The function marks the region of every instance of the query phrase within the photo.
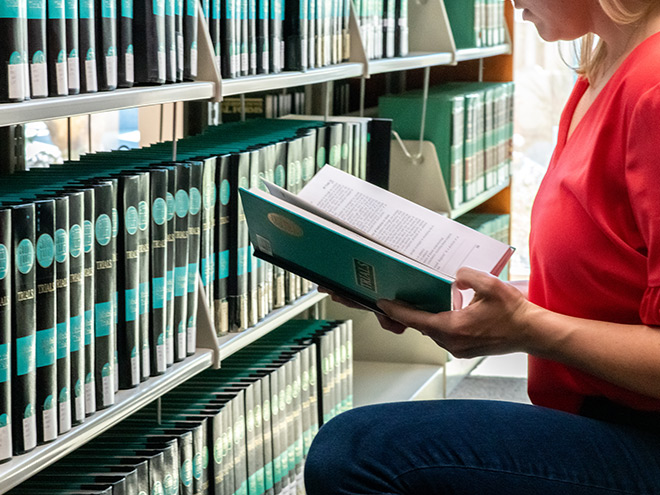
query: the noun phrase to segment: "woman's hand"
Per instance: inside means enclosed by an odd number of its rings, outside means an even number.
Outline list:
[[[528,347],[527,325],[527,311],[531,305],[520,288],[502,281],[490,274],[469,268],[462,268],[457,272],[456,287],[461,290],[471,289],[475,291],[472,301],[463,309],[434,314],[418,310],[402,302],[381,300],[378,305],[389,318],[378,318],[385,329],[400,333],[407,327],[411,327],[430,337],[439,345],[457,357],[462,358],[522,351],[526,351]]]

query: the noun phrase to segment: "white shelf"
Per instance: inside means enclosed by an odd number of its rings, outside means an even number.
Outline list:
[[[391,72],[421,68],[440,65],[447,65],[452,63],[454,56],[450,53],[412,53],[407,56],[394,58],[373,60],[369,61],[369,73],[374,74]]]
[[[86,114],[151,105],[156,105],[176,101],[186,101],[211,99],[214,95],[215,84],[211,82],[189,82],[187,83],[176,83],[159,86],[136,87],[112,91],[57,97],[51,97],[15,103],[0,104],[0,127],[15,124],[21,124],[33,121],[48,120]]]
[[[129,390],[122,390],[117,393],[115,405],[100,411],[87,418],[84,423],[75,427],[51,443],[39,446],[30,452],[13,458],[7,463],[0,465],[0,494],[4,493],[31,477],[35,474],[78,448],[138,410],[212,365],[212,350],[199,349],[196,354],[173,366],[162,375],[151,378],[137,387]]]
[[[327,295],[313,290],[313,291],[299,298],[292,303],[272,312],[268,315],[255,326],[251,327],[244,331],[239,333],[233,333],[219,338],[218,343],[219,365],[226,358],[262,337],[312,306],[322,301]]]
[[[346,63],[300,72],[290,71],[274,74],[251,76],[222,80],[222,96],[228,96],[259,91],[267,91],[321,83],[325,82],[362,76],[364,70],[362,63]]]
[[[505,189],[510,186],[510,179],[507,181],[497,185],[485,191],[474,198],[462,204],[457,208],[451,210],[449,217],[455,219],[475,208],[496,195]]]
[[[445,383],[444,368],[439,365],[366,361],[355,361],[353,365],[354,383],[354,403],[356,407],[365,405],[401,401],[439,399],[445,397]]]
[[[456,61],[458,62],[486,58],[500,55],[511,54],[511,47],[508,43],[496,46],[479,48],[459,49],[456,53]]]

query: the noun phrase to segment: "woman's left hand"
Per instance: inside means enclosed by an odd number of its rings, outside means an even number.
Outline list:
[[[459,358],[463,358],[523,351],[528,349],[527,321],[526,314],[532,305],[518,289],[490,274],[470,268],[463,268],[458,271],[455,284],[459,290],[474,289],[474,297],[468,306],[460,310],[450,311],[435,314],[419,310],[399,301],[380,300],[378,305],[390,318],[379,317],[379,321],[385,329],[399,333],[406,327],[411,327],[430,337],[440,346]]]

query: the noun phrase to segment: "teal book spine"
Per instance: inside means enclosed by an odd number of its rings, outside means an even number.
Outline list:
[[[117,0],[95,0],[96,12],[96,39],[98,71],[98,82],[100,91],[110,91],[117,88],[118,80],[118,58],[117,53],[118,49],[117,38]]]
[[[0,27],[6,35],[0,48],[0,102],[18,102],[30,97],[28,60],[27,7],[27,0],[20,0],[13,3],[3,2],[0,8]]]
[[[65,0],[47,0],[47,18],[46,22],[47,36],[47,63],[49,96],[64,96],[69,94],[69,89],[67,63],[67,48],[65,4]]]
[[[12,458],[13,451],[12,438],[11,383],[11,338],[12,296],[11,292],[12,276],[12,213],[10,208],[0,208],[0,463]]]
[[[150,178],[148,172],[139,172],[138,177],[138,203],[137,207],[138,221],[137,237],[139,290],[138,300],[139,308],[138,316],[139,326],[139,347],[138,345],[141,381],[147,380],[151,374],[151,354],[154,344],[151,340],[150,321],[150,289],[151,283],[150,260],[151,256],[150,233],[150,203]]]
[[[190,170],[185,164],[177,165],[177,191],[175,197],[175,253],[174,288],[174,362],[182,361],[186,357],[188,300],[188,286],[189,244],[188,240],[189,224],[189,208]]]
[[[191,161],[188,165],[190,170],[189,207],[188,265],[187,282],[187,300],[186,347],[186,355],[193,355],[196,351],[198,296],[198,280],[200,269],[201,232],[202,222],[203,161]]]
[[[35,0],[37,1],[27,3],[27,26],[29,77],[29,81],[32,98],[42,98],[48,96],[47,43],[47,32],[46,28],[47,10],[47,0]]]
[[[79,18],[79,58],[80,66],[79,70],[80,78],[80,93],[94,93],[98,91],[97,51],[96,40],[96,28],[94,0],[79,0],[79,8],[78,12]]]
[[[128,88],[132,87],[135,81],[135,55],[133,39],[133,23],[134,11],[133,4],[134,0],[117,0],[118,4],[117,20],[118,72],[118,87],[124,88]]]

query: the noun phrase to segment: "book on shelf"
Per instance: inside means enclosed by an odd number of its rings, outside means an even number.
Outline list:
[[[427,311],[437,312],[451,310],[454,303],[452,285],[459,267],[468,266],[498,275],[512,256],[513,248],[445,217],[334,168],[325,166],[297,196],[271,183],[265,183],[268,193],[258,189],[240,189],[241,196],[251,238],[257,256],[337,292],[374,311],[380,311],[376,303],[380,299],[399,299]]]
[[[10,359],[11,341],[11,285],[12,279],[11,268],[12,226],[10,209],[0,209],[0,462],[12,457],[11,412],[11,363]]]

